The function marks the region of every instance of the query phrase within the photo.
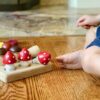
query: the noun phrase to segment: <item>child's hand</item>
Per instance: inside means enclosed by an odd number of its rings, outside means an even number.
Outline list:
[[[77,22],[77,24],[76,22],[77,26],[80,26],[86,29],[90,29],[91,26],[97,26],[100,22],[98,16],[92,16],[87,15],[80,17]]]

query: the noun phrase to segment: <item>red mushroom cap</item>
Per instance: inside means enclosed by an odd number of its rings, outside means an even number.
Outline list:
[[[32,59],[32,57],[29,53],[29,51],[25,48],[21,49],[23,50],[18,54],[18,59],[22,61],[27,61],[31,59]]]
[[[3,64],[14,64],[16,61],[16,59],[14,55],[11,51],[8,51],[3,57]]]
[[[51,59],[51,55],[49,53],[42,51],[43,52],[39,52],[38,55],[38,60],[39,60],[41,64],[47,65],[48,63]]]
[[[8,41],[11,45],[12,46],[18,45],[18,41],[14,39],[12,39]]]

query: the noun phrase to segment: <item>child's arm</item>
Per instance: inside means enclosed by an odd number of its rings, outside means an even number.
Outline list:
[[[83,16],[78,19],[76,24],[78,25],[76,26],[80,26],[86,29],[88,29],[92,26],[98,26],[100,23],[100,15],[94,16],[85,15]]]

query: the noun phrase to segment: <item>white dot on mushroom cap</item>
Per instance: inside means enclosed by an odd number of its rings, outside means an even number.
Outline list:
[[[42,59],[45,61],[46,59],[47,58]]]
[[[27,53],[25,50],[24,53]]]
[[[9,60],[8,62],[10,63],[12,61]]]
[[[45,55],[46,55],[46,53],[42,53]]]
[[[29,59],[29,56],[26,58]]]
[[[40,54],[39,58],[43,58],[45,56],[41,55]]]
[[[47,63],[42,63],[45,65]]]
[[[9,55],[7,55],[6,58],[9,58]]]
[[[15,58],[15,56],[12,57]]]
[[[20,58],[23,59],[23,57]]]

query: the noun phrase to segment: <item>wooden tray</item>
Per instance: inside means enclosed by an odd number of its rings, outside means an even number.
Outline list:
[[[23,68],[20,68],[16,70],[9,72],[5,71],[3,66],[0,66],[0,80],[7,83],[8,82],[10,82],[25,78],[29,77],[43,73],[47,72],[52,70],[52,65],[50,62],[48,65],[36,64],[32,64],[31,66]]]

